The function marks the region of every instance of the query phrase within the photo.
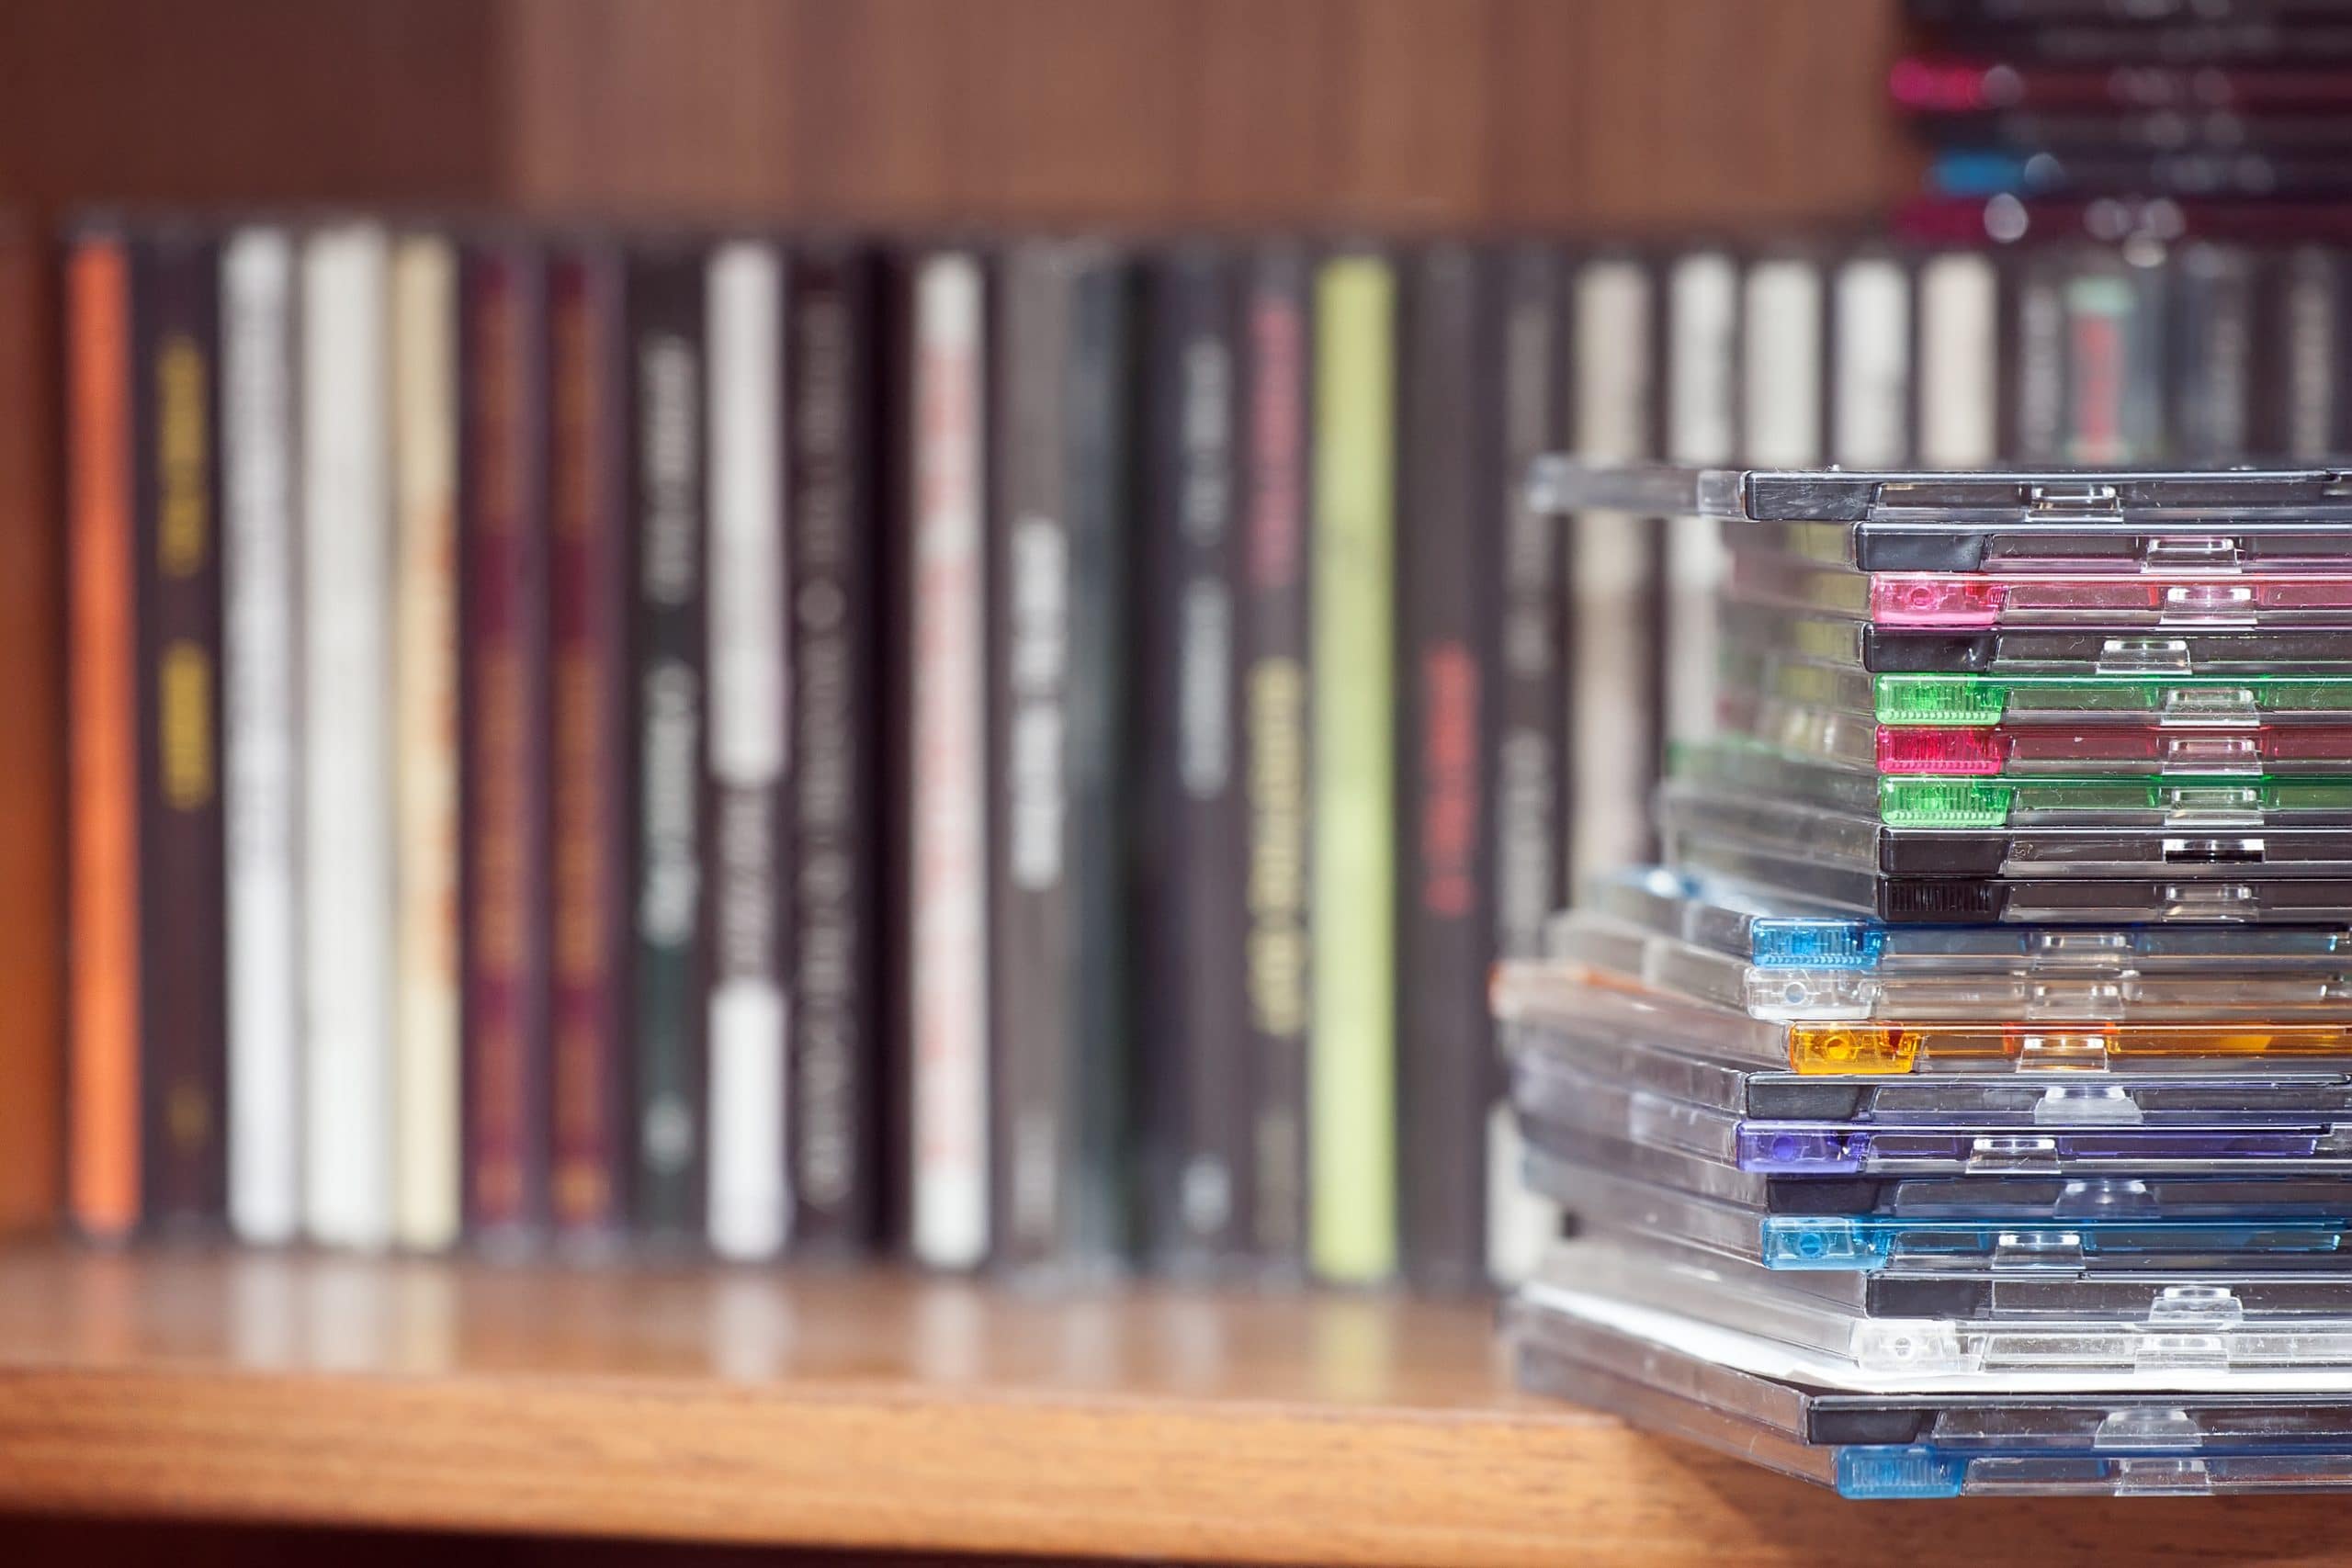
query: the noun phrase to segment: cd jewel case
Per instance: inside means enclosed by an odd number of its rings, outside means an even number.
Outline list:
[[[1555,1106],[1523,1122],[1528,1145],[1552,1162],[1597,1168],[1737,1206],[1780,1221],[1991,1224],[2015,1229],[2230,1221],[2254,1216],[2274,1223],[2317,1222],[2335,1228],[2352,1224],[2352,1185],[2332,1171],[2312,1173],[2289,1166],[2169,1174],[2132,1171],[1971,1171],[1895,1175],[1755,1170],[1696,1148],[1724,1131],[1706,1112],[1646,1097],[1619,1093],[1647,1123],[1593,1132],[1574,1123]]]
[[[1751,649],[1769,649],[1809,662],[1849,667],[1871,672],[2017,674],[2082,676],[2167,673],[2185,675],[2290,674],[2352,671],[2352,615],[2335,625],[2227,628],[2177,626],[2156,631],[2109,622],[1974,629],[1904,627],[1829,614],[1734,601],[1723,604],[1720,619],[1724,643],[1745,658]]]
[[[1691,1054],[1697,1046],[1644,1040],[1622,1028],[1623,1020],[1598,1010],[1571,1016],[1521,1012],[1503,1030],[1511,1062],[1569,1062],[1577,1072],[1735,1116],[1768,1122],[1811,1121],[1861,1126],[1900,1127],[1960,1122],[2005,1130],[2278,1124],[2294,1128],[2352,1118],[2352,1063],[2256,1057],[2229,1061],[2168,1059],[2153,1066],[2037,1072],[1869,1074],[1794,1073],[1785,1066],[1753,1066]]]
[[[1995,876],[1885,872],[1851,860],[1815,854],[1800,840],[1777,843],[1713,832],[1702,821],[1670,825],[1666,833],[1668,856],[1685,870],[1778,886],[1816,901],[1891,922],[1953,923],[1969,921],[2109,924],[2165,919],[2205,922],[2330,923],[2352,919],[2352,880],[2291,859],[2296,850],[2326,852],[2323,841],[2275,830],[2245,835],[2199,833],[2110,840],[2111,848],[2146,853],[2145,874],[2116,874],[2126,866],[2100,867],[2055,861],[2039,869],[2006,866]]]
[[[1771,1270],[1684,1247],[1651,1246],[1643,1251],[1673,1263],[1707,1268],[1729,1278],[1771,1282],[1778,1290],[1863,1316],[1899,1318],[1932,1317],[1990,1323],[2116,1323],[2217,1328],[2250,1322],[2278,1325],[2300,1319],[2352,1317],[2352,1276],[2325,1255],[2266,1258],[2258,1269],[2222,1269],[2218,1259],[2166,1260],[2154,1267],[2077,1264],[2026,1268],[1945,1261],[1867,1273]]]
[[[2023,1269],[2125,1261],[2136,1267],[2196,1267],[2187,1260],[2218,1259],[2227,1269],[2269,1267],[2281,1258],[2325,1259],[2330,1268],[2352,1270],[2346,1221],[2339,1214],[2245,1213],[2178,1216],[2119,1214],[2075,1217],[1778,1213],[1622,1174],[1618,1169],[1530,1147],[1525,1173],[1532,1190],[1567,1207],[1585,1231],[1713,1251],[1776,1269],[1870,1272],[1956,1259],[1975,1267]],[[1613,1160],[1619,1151],[1603,1147],[1594,1152]]]
[[[2352,675],[2230,674],[2204,675],[2107,673],[2073,674],[1874,673],[1847,665],[1812,661],[1770,650],[1739,651],[1735,645],[1725,656],[1724,709],[1735,716],[1768,699],[1869,717],[1888,726],[2117,725],[2226,728],[2262,723],[2345,723],[2352,720]]]
[[[1498,967],[1493,987],[1495,1014],[1507,1026],[1530,1021],[1572,1028],[1613,1029],[1629,1040],[1722,1061],[1825,1075],[1966,1072],[2084,1073],[2123,1062],[2163,1062],[2168,1068],[2201,1059],[2244,1071],[2252,1060],[2321,1058],[2338,1065],[2352,1063],[2352,1018],[2333,1013],[2307,1021],[2257,1016],[2187,1021],[2092,1018],[2067,1020],[1877,1019],[1781,1021],[1651,987],[1634,976],[1571,960],[1509,962]]]
[[[2241,976],[2184,970],[2008,973],[1873,973],[1841,967],[1761,966],[1588,909],[1555,918],[1546,931],[1546,955],[1623,975],[1654,989],[1777,1021],[1807,1022],[1885,1018],[1962,1020],[2206,1019],[2302,1009],[2344,1009],[2352,999],[2352,968],[2257,968]]]
[[[1678,723],[1652,802],[1663,865],[1599,876],[1491,979],[1522,1183],[1563,1213],[1562,1238],[1508,1310],[1521,1381],[1863,1497],[2352,1490],[2352,469],[1928,473],[1605,468],[1555,459],[1534,476],[1539,502],[1627,517],[1679,516],[1668,551],[1706,545],[1718,615],[1713,637],[1668,643]],[[1686,732],[1713,695],[1713,735]]]
[[[1991,829],[1916,829],[1894,827],[1861,813],[1811,806],[1676,778],[1660,788],[1657,801],[1661,830],[1670,845],[1690,834],[1752,843],[1776,851],[1800,850],[1819,867],[1918,877],[2047,876],[2066,872],[2090,878],[2160,872],[2170,876],[2341,877],[2352,874],[2352,833],[2327,827],[2240,825],[2224,818],[2146,829],[2064,825]]]
[[[2222,775],[2239,773],[2352,775],[2352,725],[2325,723],[2178,725],[2163,721],[2046,726],[2034,724],[1894,726],[1879,724],[1876,716],[1781,699],[1730,696],[1724,701],[1724,728],[1794,756],[1890,773],[1945,773],[2029,777]]]
[[[2013,569],[2007,572],[1862,572],[1770,551],[1734,548],[1726,591],[1732,600],[1855,617],[1887,628],[1980,629],[2022,626],[2114,626],[2143,628],[2197,627],[2266,627],[2341,625],[2352,611],[2352,574],[2342,570],[2235,572],[2154,570],[2133,573]]]
[[[1837,1362],[1841,1382],[1873,1377],[1901,1377],[1925,1391],[1946,1380],[1990,1372],[2068,1370],[2161,1374],[2169,1369],[2307,1369],[2338,1372],[2352,1371],[2352,1315],[2247,1319],[2225,1292],[2180,1292],[2158,1296],[2149,1320],[2041,1318],[2032,1320],[1873,1316],[1792,1287],[1792,1277],[1723,1259],[1704,1260],[1587,1238],[1556,1247],[1529,1294],[1540,1303],[1545,1286],[1606,1294],[1613,1299],[1771,1340]],[[2352,1308],[2352,1294],[2340,1293],[2342,1305]]]
[[[2352,926],[2212,927],[2155,924],[2045,929],[1976,925],[1899,926],[1849,917],[1779,892],[1649,866],[1600,877],[1588,886],[1585,903],[1594,913],[1744,959],[1757,966],[1817,969],[2101,973],[2158,969],[2233,973],[2254,965],[2335,968],[2352,960]]]
[[[1532,1287],[1510,1307],[1506,1324],[1522,1383],[1865,1500],[2008,1495],[2173,1495],[2341,1488],[2352,1483],[2352,1399],[2301,1372],[2210,1372],[2179,1389],[2073,1371],[1984,1372],[1949,1391],[1839,1387],[1824,1380],[1835,1359],[1562,1286]]]
[[[2188,824],[2352,827],[2352,776],[2237,774],[2007,779],[1970,774],[1896,776],[1789,755],[1738,736],[1676,745],[1668,772],[1706,788],[1760,794],[1835,811],[1871,815],[1895,827],[2171,826]]]
[[[2279,1161],[2332,1173],[2352,1171],[2352,1121],[2238,1122],[2017,1126],[1988,1119],[1857,1125],[1844,1121],[1747,1120],[1709,1107],[1592,1077],[1535,1051],[1522,1050],[1514,1055],[1511,1095],[1523,1124],[1592,1137],[1619,1134],[1756,1174],[1818,1177],[1934,1175],[2250,1174],[2283,1168]]]
[[[1544,510],[1722,518],[1732,537],[1812,559],[1869,571],[1979,571],[2007,562],[2064,563],[2086,570],[2104,563],[2123,573],[2161,566],[2342,565],[2352,547],[2352,478],[2331,469],[2252,471],[2085,470],[1988,474],[1843,470],[1738,470],[1589,463],[1566,457],[1541,459],[1532,478],[1532,500]]]

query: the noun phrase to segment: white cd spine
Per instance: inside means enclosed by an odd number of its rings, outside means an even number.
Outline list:
[[[1648,840],[1647,796],[1657,751],[1652,673],[1653,525],[1624,513],[1590,512],[1571,520],[1569,751],[1574,813],[1568,848],[1568,886],[1639,859]],[[1587,459],[1625,461],[1651,456],[1652,342],[1651,276],[1636,261],[1603,260],[1584,265],[1574,281],[1574,449]]]
[[[1862,256],[1846,262],[1836,279],[1836,312],[1832,460],[1846,467],[1887,468],[1903,466],[1910,456],[1909,423],[1911,360],[1911,277],[1903,263],[1886,256]]]
[[[1668,425],[1664,437],[1669,461],[1692,466],[1722,466],[1734,460],[1737,444],[1736,377],[1738,325],[1738,275],[1731,256],[1719,251],[1686,254],[1673,265],[1668,285]],[[1679,516],[1667,521],[1666,732],[1672,741],[1696,741],[1713,733],[1718,610],[1714,599],[1724,574],[1724,555],[1717,524],[1712,519]]]
[[[785,910],[779,808],[786,782],[788,688],[785,543],[782,295],[783,265],[773,246],[740,241],[722,246],[710,260],[707,292],[709,393],[708,745],[715,801],[712,827],[715,972],[708,1002],[708,1117],[707,1227],[715,1252],[740,1260],[773,1256],[786,1246],[790,1210],[786,1148],[787,1015],[776,929]]]
[[[1921,265],[1917,285],[1919,325],[1919,460],[1931,468],[1968,468],[1990,466],[1997,457],[1999,302],[1997,272],[1992,259],[1977,253],[1953,253],[1937,255]]]
[[[390,513],[387,458],[387,247],[381,232],[369,225],[323,228],[307,239],[302,258],[303,776],[302,853],[305,930],[306,1127],[305,1220],[311,1238],[332,1246],[384,1247],[391,1237],[392,858],[390,737]]]
[[[224,582],[226,806],[230,1205],[232,1228],[243,1241],[274,1245],[294,1239],[300,1217],[300,951],[295,842],[297,814],[296,566],[293,245],[284,231],[254,227],[231,237],[222,258]]]
[[[1816,467],[1822,460],[1822,370],[1824,326],[1821,273],[1813,261],[1778,256],[1756,263],[1749,268],[1744,288],[1741,416],[1747,464],[1768,468]]]

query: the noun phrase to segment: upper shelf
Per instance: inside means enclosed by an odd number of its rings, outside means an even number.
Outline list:
[[[92,1254],[39,1246],[0,1255],[0,1507],[389,1527],[1260,1562],[1808,1564],[1866,1554],[1909,1562],[2215,1562],[2297,1553],[2342,1531],[2339,1501],[1848,1505],[1815,1489],[1511,1393],[1486,1308],[1347,1295],[1283,1296],[1150,1290],[1045,1296],[888,1274],[799,1274],[695,1267],[570,1267],[258,1254]]]
[[[0,60],[18,64],[0,102],[0,202],[70,207],[90,201],[423,203],[641,218],[948,224],[1262,225],[1401,230],[1568,227],[1600,232],[1855,218],[1917,186],[1914,161],[1885,95],[1901,16],[1893,0],[865,0],[858,5],[758,0],[360,0],[333,7],[260,0],[13,0],[0,7]]]

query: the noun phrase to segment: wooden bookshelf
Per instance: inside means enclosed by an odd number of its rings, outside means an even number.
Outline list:
[[[2212,1562],[2297,1558],[2342,1529],[2337,1500],[1860,1505],[1511,1391],[1486,1304],[1149,1289],[1040,1294],[888,1274],[800,1275],[698,1267],[572,1267],[255,1254],[107,1255],[31,1246],[0,1254],[0,1511],[319,1525],[1261,1563],[1814,1565],[1825,1561]]]
[[[1884,105],[1883,73],[1900,33],[1895,0],[8,0],[0,8],[0,684],[12,722],[10,767],[0,774],[0,973],[9,1001],[0,1036],[0,1231],[43,1224],[57,1211],[63,977],[62,498],[49,224],[93,204],[167,205],[219,211],[351,206],[383,210],[930,228],[1055,226],[1625,233],[1753,230],[1868,214],[1910,185],[1914,165]]]
[[[1883,77],[1901,25],[1895,0],[13,0],[0,9],[0,202],[62,208],[92,200],[507,204],[560,211],[902,223],[1645,228],[1770,224],[1863,216],[1910,185],[1916,165],[1885,106]]]
[[[0,251],[0,683],[16,721],[14,763],[0,779],[0,1225],[44,1224],[57,1205],[62,757],[54,341],[40,224],[90,203],[313,205],[752,221],[1637,232],[1698,225],[1744,229],[1866,213],[1906,186],[1913,164],[1887,119],[1881,78],[1898,28],[1894,0],[12,0],[0,6],[0,209],[23,218]],[[1045,1297],[902,1277],[161,1252],[113,1257],[31,1243],[0,1252],[0,1513],[321,1526],[1255,1562],[1792,1562],[1846,1550],[1981,1562],[2030,1538],[2064,1558],[2188,1562],[2297,1551],[2334,1524],[2326,1506],[1865,1508],[1510,1392],[1486,1304],[1151,1291]]]

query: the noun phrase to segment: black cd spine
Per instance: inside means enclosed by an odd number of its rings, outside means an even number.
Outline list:
[[[1246,1232],[1250,1253],[1264,1271],[1279,1277],[1305,1272],[1307,1209],[1307,1058],[1311,1000],[1309,933],[1311,702],[1308,547],[1310,538],[1313,321],[1308,298],[1309,260],[1302,250],[1274,245],[1253,253],[1247,263],[1239,334],[1243,348],[1238,667],[1245,867],[1240,889],[1247,1066],[1239,1080],[1250,1108]]]
[[[704,1213],[704,1087],[708,942],[703,884],[706,695],[704,255],[697,246],[641,251],[630,259],[628,303],[630,487],[633,529],[632,857],[634,1149],[631,1181],[636,1222],[645,1234],[670,1239],[700,1238]]]
[[[868,367],[876,354],[876,283],[869,257],[852,250],[820,249],[795,258],[787,319],[791,677],[794,770],[790,810],[792,886],[788,1134],[795,1251],[858,1254],[876,1242],[879,1219],[882,1026],[879,1021],[880,683],[877,622],[878,534],[874,481],[876,404]]]
[[[1488,687],[1498,608],[1494,556],[1499,406],[1476,343],[1484,309],[1480,258],[1465,245],[1438,243],[1417,254],[1407,271],[1401,347],[1400,531],[1397,776],[1402,788],[1398,827],[1399,1154],[1402,1261],[1408,1279],[1425,1292],[1459,1292],[1486,1283],[1487,1134],[1495,1078],[1485,979],[1493,946],[1493,844],[1487,786],[1493,711]]]
[[[225,947],[220,912],[225,897],[225,840],[220,784],[221,639],[217,414],[219,309],[217,248],[208,234],[163,227],[141,235],[133,251],[133,395],[141,614],[141,935],[144,1029],[141,1090],[144,1219],[151,1228],[209,1234],[226,1219],[227,1078]]]
[[[1125,931],[1123,569],[1130,299],[1125,265],[1106,248],[1044,243],[1013,250],[1005,265],[997,504],[991,511],[990,722],[1001,740],[994,804],[995,1111],[991,1226],[997,1261],[1014,1269],[1105,1266],[1124,1255],[1131,1227],[1125,1169],[1128,1119]]]
[[[1205,246],[1160,258],[1145,277],[1142,448],[1137,465],[1142,549],[1130,602],[1136,626],[1136,1017],[1146,1247],[1158,1264],[1188,1274],[1217,1269],[1246,1250],[1244,1203],[1250,1122],[1241,908],[1245,854],[1236,714],[1235,634],[1239,551],[1236,507],[1237,369],[1233,330],[1237,299],[1227,256]]]

